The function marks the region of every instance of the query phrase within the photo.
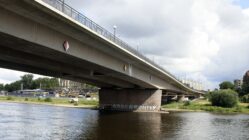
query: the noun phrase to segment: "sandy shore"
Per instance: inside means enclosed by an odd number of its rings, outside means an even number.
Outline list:
[[[0,100],[0,102],[11,103],[15,103],[28,104],[43,105],[55,106],[60,107],[75,108],[90,109],[98,109],[97,106],[93,105],[78,105],[76,106],[72,104],[57,104],[42,102],[35,102],[19,101],[12,101],[4,100]]]

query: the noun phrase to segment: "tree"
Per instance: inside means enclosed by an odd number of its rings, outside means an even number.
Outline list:
[[[4,84],[0,84],[0,91],[4,90]]]
[[[5,85],[5,90],[9,91],[10,92],[18,90],[22,89],[21,88],[21,81],[18,81],[8,84]]]
[[[21,80],[19,80],[9,84],[6,84],[4,87],[4,89],[10,92],[14,91],[19,90],[21,89],[21,85],[23,84],[23,88],[26,89],[36,89],[41,87],[43,89],[54,89],[59,86],[59,83],[57,78],[40,78],[33,80],[33,77],[35,77],[31,74],[28,74],[21,76]],[[0,84],[0,91],[2,88],[3,84]]]
[[[34,80],[32,85],[33,85],[34,88],[50,89],[53,89],[59,86],[59,83],[57,78],[39,78],[35,80]]]
[[[26,74],[22,76],[21,77],[21,83],[23,84],[23,88],[26,89],[32,89],[32,86],[33,76],[34,78],[33,74]]]
[[[225,81],[219,84],[220,89],[234,89],[234,84],[229,81]]]
[[[242,91],[240,96],[241,96],[245,95],[249,93],[249,71],[247,71],[243,77]]]
[[[225,90],[214,91],[211,95],[211,96],[210,100],[213,106],[228,107],[233,107],[237,105],[238,103],[238,96],[237,92],[236,92],[233,90],[229,89],[225,89]]]

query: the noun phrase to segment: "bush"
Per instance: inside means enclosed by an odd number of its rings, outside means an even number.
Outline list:
[[[235,109],[236,109],[237,112],[241,112],[242,111],[242,107],[238,105],[237,105]]]
[[[208,93],[204,94],[204,98],[210,100],[211,94],[213,92],[206,92]]]
[[[39,96],[37,100],[40,101],[41,99]]]
[[[188,106],[192,103],[189,101],[185,101],[183,105],[186,106]]]
[[[49,97],[48,97],[43,100],[46,102],[52,102],[52,99]]]
[[[11,96],[9,96],[8,95],[7,100],[13,100],[15,99]]]
[[[28,101],[28,98],[25,98],[25,101]]]
[[[78,102],[74,102],[74,106],[78,106]]]
[[[222,90],[216,91],[211,94],[211,96],[210,100],[212,104],[212,106],[228,107],[233,107],[237,105],[238,103],[238,96],[237,92],[234,91],[230,89],[225,89],[227,90]]]
[[[241,100],[241,102],[245,103],[249,103],[249,94],[242,96],[240,100]]]

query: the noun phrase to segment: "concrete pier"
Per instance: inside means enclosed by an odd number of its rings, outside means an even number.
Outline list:
[[[109,110],[128,111],[159,111],[161,106],[161,98],[162,92],[161,90],[145,89],[105,89],[105,88],[100,90],[99,95],[100,105],[100,109]]]

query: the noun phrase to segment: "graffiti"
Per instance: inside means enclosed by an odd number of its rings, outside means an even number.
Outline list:
[[[119,104],[102,104],[101,103],[100,108],[103,109],[118,110],[131,111],[135,110],[144,111],[156,111],[158,110],[158,106],[154,105],[135,105]]]

